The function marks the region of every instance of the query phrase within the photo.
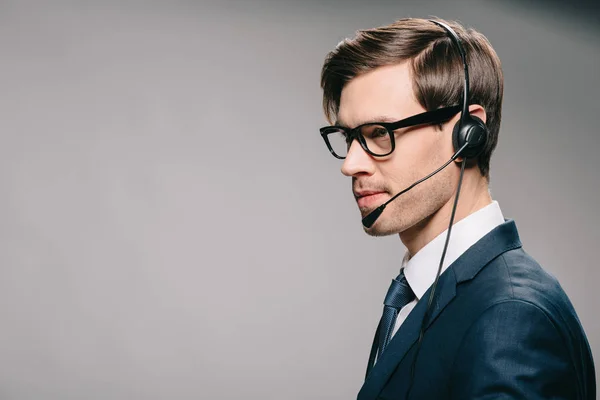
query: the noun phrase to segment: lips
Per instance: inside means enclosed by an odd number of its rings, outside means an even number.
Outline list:
[[[385,197],[386,192],[380,191],[362,191],[358,192],[355,192],[355,196],[359,207],[362,208],[368,208],[379,205],[383,202],[383,198]]]

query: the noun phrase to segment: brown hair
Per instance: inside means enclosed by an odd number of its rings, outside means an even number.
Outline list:
[[[321,74],[321,87],[323,91],[323,105],[326,117],[330,122],[335,119],[339,110],[341,92],[347,82],[355,77],[379,67],[395,64],[409,60],[413,79],[413,89],[417,101],[428,111],[443,107],[460,104],[464,83],[463,65],[459,52],[445,30],[432,22],[424,19],[405,18],[386,26],[358,31],[353,39],[342,40],[326,57]],[[466,29],[456,22],[435,18],[450,26],[458,35],[464,48],[469,69],[470,92],[468,103],[482,105],[486,112],[486,123],[490,135],[486,147],[478,159],[478,165],[483,176],[489,179],[489,168],[491,155],[497,144],[501,118],[501,111],[503,92],[503,75],[499,58],[486,37],[472,29]]]

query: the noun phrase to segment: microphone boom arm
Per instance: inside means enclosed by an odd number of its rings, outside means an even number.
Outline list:
[[[439,168],[425,177],[417,181],[405,189],[395,195],[383,204],[371,212],[362,219],[362,223],[364,227],[369,228],[372,226],[383,212],[386,206],[395,199],[402,194],[405,193],[413,188],[417,185],[430,178],[445,168],[459,156],[469,144],[468,140],[451,158],[451,159]]]

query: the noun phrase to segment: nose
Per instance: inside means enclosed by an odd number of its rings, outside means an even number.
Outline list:
[[[375,172],[375,164],[373,159],[361,146],[357,139],[352,142],[341,168],[341,172],[346,176],[371,175]]]

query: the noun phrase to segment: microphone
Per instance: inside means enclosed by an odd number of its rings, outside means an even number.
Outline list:
[[[378,207],[365,216],[362,220],[363,227],[369,228],[373,225],[382,213],[388,204],[394,200],[400,195],[405,193],[417,185],[430,178],[442,170],[452,162],[466,149],[469,144],[468,140],[446,163],[436,170],[425,177],[417,181],[405,189],[395,195],[383,204]]]

